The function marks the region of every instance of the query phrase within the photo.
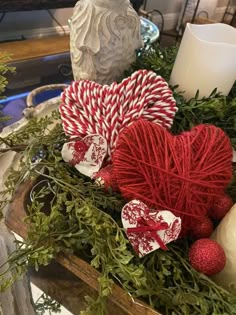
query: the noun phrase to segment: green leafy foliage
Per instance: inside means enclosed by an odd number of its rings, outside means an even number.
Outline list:
[[[232,146],[236,149],[236,99],[233,95],[233,90],[228,97],[222,95],[215,90],[214,90],[209,97],[199,98],[197,92],[196,97],[186,101],[182,95],[175,92],[175,96],[177,103],[179,109],[176,115],[172,129],[173,133],[178,133],[185,130],[190,130],[193,126],[204,123],[205,124],[212,124],[223,129],[231,139]]]
[[[8,82],[5,76],[7,72],[15,70],[11,67],[7,66],[7,64],[6,64],[9,60],[10,59],[8,55],[7,57],[7,54],[1,52],[0,55],[0,96],[5,90],[6,85],[7,87]]]
[[[10,59],[8,55],[5,53],[0,52],[0,99],[3,98],[2,94],[3,94],[8,83],[7,79],[5,75],[9,72],[13,72],[14,70],[14,68],[7,65],[7,63],[9,60]],[[4,121],[9,120],[9,117],[3,115],[2,111],[0,109],[0,122]]]
[[[169,81],[170,75],[172,70],[173,64],[175,60],[178,48],[177,46],[170,47],[162,49],[158,43],[156,43],[150,46],[149,44],[137,52],[137,60],[132,66],[126,73],[126,75],[129,75],[135,71],[140,69],[144,69],[151,70],[155,72],[160,75],[168,81]]]
[[[136,256],[127,239],[121,224],[120,211],[125,202],[119,194],[104,190],[96,185],[90,180],[62,161],[60,147],[66,140],[60,122],[48,133],[49,127],[57,117],[57,113],[53,113],[52,117],[43,118],[38,123],[33,120],[21,131],[11,135],[6,140],[12,145],[22,143],[26,146],[22,154],[21,166],[18,171],[13,171],[9,177],[7,184],[7,192],[14,192],[20,183],[25,180],[26,175],[37,179],[38,183],[33,186],[31,193],[32,200],[28,205],[26,222],[30,223],[27,239],[23,242],[18,242],[18,248],[8,259],[8,270],[12,272],[12,277],[6,277],[6,273],[0,275],[1,290],[5,289],[23,273],[29,265],[34,266],[36,270],[41,266],[49,264],[52,259],[61,253],[78,255],[87,261],[95,268],[100,271],[99,283],[99,294],[97,299],[87,298],[88,306],[87,310],[83,311],[82,315],[106,315],[106,300],[112,290],[113,283],[119,284],[133,297],[141,298],[152,307],[166,315],[197,315],[201,314],[208,315],[236,315],[236,297],[218,286],[207,277],[194,270],[188,262],[187,254],[189,245],[187,241],[179,240],[169,245],[169,251],[156,251],[140,259]],[[197,94],[195,99],[186,101],[181,93],[174,92],[179,109],[172,129],[175,133],[190,129],[193,125],[201,123],[213,123],[223,128],[228,133],[234,145],[236,112],[235,105],[235,86],[229,97],[224,97],[214,92],[207,98],[199,100]],[[159,51],[159,47],[155,47],[149,52],[145,51],[139,57],[132,70],[142,67],[154,70],[168,78],[173,64],[175,49],[168,51]],[[42,159],[33,168],[32,161],[39,150],[43,150],[44,154]]]
[[[37,300],[35,303],[35,310],[37,315],[42,315],[46,314],[53,315],[51,314],[61,313],[60,304],[58,303],[49,296],[44,293],[37,299]]]

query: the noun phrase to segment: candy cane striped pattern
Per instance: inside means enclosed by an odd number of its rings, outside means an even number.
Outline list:
[[[65,133],[72,138],[77,137],[83,137],[90,134],[99,134],[106,138],[109,147],[108,154],[110,157],[116,145],[119,134],[124,128],[140,118],[149,120],[166,128],[170,128],[177,110],[176,103],[166,81],[161,77],[151,71],[145,70],[140,70],[135,72],[129,77],[125,79],[120,83],[113,82],[110,86],[106,85],[102,86],[94,82],[86,80],[81,80],[77,82],[73,82],[62,94],[62,103],[59,108]]]

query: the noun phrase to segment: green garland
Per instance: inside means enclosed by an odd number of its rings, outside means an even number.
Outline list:
[[[60,149],[66,138],[60,124],[56,125],[50,133],[46,135],[46,130],[58,114],[54,113],[51,118],[42,118],[38,124],[33,120],[20,132],[10,135],[7,141],[13,146],[22,143],[28,145],[24,151],[20,170],[12,172],[7,183],[7,192],[14,192],[16,185],[20,184],[27,171],[31,169],[29,176],[44,178],[48,182],[39,189],[34,189],[32,204],[28,206],[28,215],[27,220],[30,224],[27,240],[18,243],[18,248],[9,258],[9,267],[13,277],[7,278],[6,274],[0,275],[1,290],[5,289],[24,273],[29,265],[33,266],[37,269],[42,265],[46,265],[60,253],[79,255],[90,262],[92,266],[100,271],[101,275],[99,279],[99,295],[96,301],[88,297],[88,308],[81,315],[101,315],[106,314],[106,300],[110,293],[114,282],[118,283],[134,297],[138,297],[144,300],[152,307],[166,315],[200,315],[236,315],[236,297],[218,286],[207,277],[194,270],[190,265],[187,258],[188,246],[188,241],[178,241],[169,245],[169,252],[156,251],[141,259],[135,255],[125,235],[120,220],[120,211],[125,202],[120,195],[105,191],[62,161]],[[200,123],[214,123],[221,126],[229,135],[234,145],[236,130],[234,120],[236,116],[235,95],[233,90],[230,96],[226,98],[214,92],[210,97],[202,100],[194,99],[187,102],[182,95],[175,93],[179,109],[173,128],[173,132],[190,129],[192,125]],[[161,52],[159,47],[154,47],[150,52],[144,51],[132,69],[144,67],[153,69],[167,78],[171,70],[174,58],[170,57],[174,50]],[[31,162],[40,151],[44,159],[32,170]],[[50,202],[49,212],[45,212],[45,197]],[[172,62],[166,69],[166,65],[171,58]],[[232,184],[231,192],[235,189]]]
[[[10,58],[9,57],[6,53],[2,53],[1,51],[0,56],[0,96],[4,92],[6,87],[8,83],[8,82],[5,76],[7,72],[12,71],[14,71],[14,68],[7,66],[7,62],[8,62]]]
[[[60,304],[56,302],[57,301],[51,299],[51,297],[50,297],[44,293],[36,300],[35,305],[35,311],[37,315],[44,315],[46,310],[47,311],[48,311],[50,315],[58,313],[61,313]]]
[[[15,68],[7,65],[7,61],[8,63],[10,59],[10,57],[5,53],[0,52],[0,99],[4,98],[1,96],[5,90],[6,87],[8,83],[7,78],[4,76],[9,72],[14,72]],[[10,119],[10,117],[6,116],[5,117],[0,109],[0,123]]]

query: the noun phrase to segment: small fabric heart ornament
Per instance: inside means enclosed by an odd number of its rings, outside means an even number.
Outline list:
[[[63,127],[66,134],[71,137],[83,137],[93,134],[98,134],[102,136],[107,140],[108,148],[108,159],[110,159],[113,151],[114,151],[119,134],[124,128],[140,118],[144,118],[153,122],[159,124],[165,128],[170,128],[177,110],[176,102],[170,89],[167,83],[163,78],[152,71],[144,70],[140,70],[135,72],[129,77],[118,83],[114,82],[110,86],[106,85],[103,86],[95,82],[86,80],[80,80],[71,84],[62,94],[62,103],[59,108]]]
[[[136,253],[141,257],[142,257],[160,248],[164,250],[167,250],[166,244],[177,239],[180,233],[181,229],[181,219],[175,216],[169,211],[152,211],[142,202],[138,200],[132,200],[123,207],[121,215],[122,221],[123,226],[126,232],[128,238]]]
[[[179,135],[173,135],[165,129],[160,126],[144,120],[140,120],[127,127],[120,136],[117,146],[113,156],[114,175],[117,181],[118,186],[123,196],[129,200],[138,199],[145,203],[149,207],[159,210],[166,209],[182,219],[182,232],[184,236],[193,229],[198,221],[206,216],[216,197],[224,192],[227,185],[231,182],[232,176],[232,147],[229,139],[221,129],[211,125],[198,125],[188,132],[186,131]]]
[[[89,135],[78,141],[71,141],[64,144],[61,152],[63,160],[73,166],[81,173],[87,176],[92,178],[98,172],[102,165],[103,161],[107,154],[107,144],[106,139],[99,135]]]

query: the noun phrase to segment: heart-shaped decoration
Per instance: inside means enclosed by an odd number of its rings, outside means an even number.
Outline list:
[[[119,188],[123,196],[129,200],[138,199],[152,208],[159,209],[167,209],[181,217],[183,234],[193,229],[198,220],[206,216],[216,196],[223,193],[225,189],[232,179],[232,148],[229,139],[221,129],[214,126],[206,125],[200,125],[194,128],[189,132],[185,132],[180,135],[175,136],[160,126],[144,120],[140,120],[127,127],[120,137],[113,158],[114,172]]]
[[[82,80],[72,83],[62,94],[62,103],[59,108],[64,130],[67,135],[73,137],[82,137],[92,134],[98,134],[102,136],[107,140],[108,146],[108,157],[110,158],[111,154],[115,148],[119,133],[127,126],[138,119],[143,118],[154,122],[166,128],[170,128],[177,110],[176,103],[166,81],[161,77],[151,71],[143,70],[139,70],[119,83],[114,82],[109,86],[107,85],[103,86],[92,81]]]
[[[98,135],[91,135],[87,136],[80,140],[71,141],[64,144],[61,152],[63,160],[73,166],[81,173],[92,178],[99,170],[107,153],[107,142],[102,136]]]
[[[142,257],[151,252],[161,248],[165,251],[167,249],[166,244],[177,239],[181,230],[181,219],[175,216],[169,211],[152,211],[142,202],[138,200],[132,200],[123,207],[121,217],[123,226],[126,232],[128,238],[134,249],[139,256]]]

